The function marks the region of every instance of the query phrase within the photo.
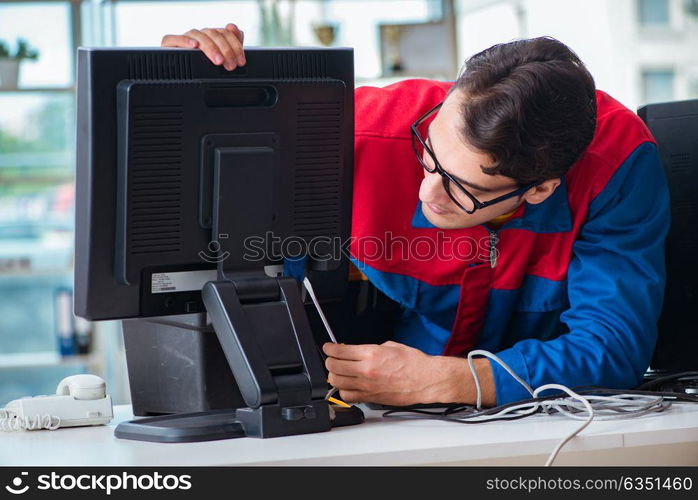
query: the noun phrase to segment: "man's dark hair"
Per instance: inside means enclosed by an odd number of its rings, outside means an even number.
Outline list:
[[[451,91],[462,90],[466,94],[461,113],[464,119],[463,138],[468,145],[490,156],[495,163],[482,167],[483,172],[511,177],[521,185],[538,182],[563,176],[592,141],[596,124],[595,84],[592,76],[576,54],[562,42],[549,37],[541,37],[496,45],[474,55],[467,60]]]

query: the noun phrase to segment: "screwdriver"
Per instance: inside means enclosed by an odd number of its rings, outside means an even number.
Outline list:
[[[308,278],[304,277],[303,283],[311,298],[325,327],[329,337],[334,344],[338,343],[334,334],[323,312],[315,294],[312,286]],[[338,391],[333,386],[324,398],[333,403],[346,408],[351,407],[346,403],[333,397],[332,396]]]
[[[330,338],[333,343],[338,343],[334,334],[326,318],[316,297],[312,286],[308,278],[304,277],[303,283],[309,294],[314,304]]]

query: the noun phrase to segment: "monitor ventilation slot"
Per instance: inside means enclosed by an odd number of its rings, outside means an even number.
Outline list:
[[[291,52],[274,55],[273,66],[273,76],[277,79],[281,78],[292,79],[318,79],[327,77],[327,62],[326,55],[321,53]]]
[[[341,211],[340,202],[342,171],[341,130],[341,108],[339,102],[306,102],[298,104],[296,128],[297,134],[294,179],[294,201],[293,234],[308,239],[320,236],[339,236],[340,217]]]
[[[128,167],[129,196],[128,201],[128,233],[130,254],[178,252],[182,247],[181,209],[182,191],[182,166],[181,161],[182,147],[183,107],[179,105],[149,105],[135,107],[129,130],[129,137],[131,156]]]
[[[153,80],[192,80],[191,56],[187,54],[179,54],[163,52],[155,54],[145,54],[131,55],[127,57],[128,71],[128,79]]]

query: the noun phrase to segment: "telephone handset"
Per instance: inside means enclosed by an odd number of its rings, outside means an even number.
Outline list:
[[[83,374],[66,377],[57,385],[56,395],[28,397],[12,401],[0,412],[0,430],[4,431],[45,429],[54,430],[60,427],[69,427],[107,424],[113,417],[113,413],[111,397],[106,394],[106,385],[103,379],[95,375]]]
[[[57,386],[56,394],[60,396],[69,395],[78,400],[85,400],[102,399],[106,397],[106,382],[96,375],[84,374],[65,377]]]

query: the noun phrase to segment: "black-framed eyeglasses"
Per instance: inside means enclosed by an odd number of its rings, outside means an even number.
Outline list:
[[[412,143],[413,148],[419,162],[426,171],[430,173],[438,172],[442,177],[443,186],[450,198],[457,206],[468,214],[472,214],[477,210],[490,206],[508,199],[522,194],[537,184],[535,182],[522,186],[515,190],[488,201],[481,202],[450,174],[442,168],[434,153],[427,144],[419,129],[430,116],[440,109],[443,103],[441,102],[426,113],[411,125]],[[430,168],[424,160],[421,149],[425,150],[430,156],[434,164],[434,168]],[[455,189],[451,187],[455,185]]]

